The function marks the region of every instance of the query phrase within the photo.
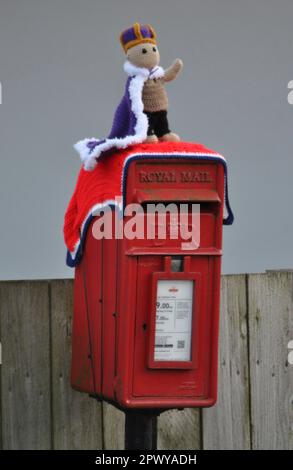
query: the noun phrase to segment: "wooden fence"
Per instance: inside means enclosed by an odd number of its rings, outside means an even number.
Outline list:
[[[288,363],[288,343],[293,337],[293,272],[272,272],[267,274],[235,275],[222,276],[221,322],[219,368],[219,396],[217,405],[211,409],[199,410],[170,411],[163,413],[159,419],[158,445],[163,449],[293,449],[293,366]],[[1,443],[3,449],[123,449],[124,435],[124,415],[109,405],[99,403],[85,395],[71,390],[69,382],[72,302],[72,280],[54,280],[47,281],[0,282],[0,306],[2,341],[1,400]]]

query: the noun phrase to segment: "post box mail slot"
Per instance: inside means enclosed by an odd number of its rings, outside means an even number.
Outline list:
[[[225,176],[222,162],[208,159],[159,158],[154,157],[137,159],[129,164],[125,186],[125,205],[134,203],[142,206],[136,220],[147,222],[149,205],[158,202],[165,207],[172,202],[177,209],[183,203],[187,224],[192,226],[192,204],[200,204],[199,220],[200,224],[199,246],[182,248],[185,239],[180,232],[175,240],[171,235],[174,214],[166,214],[167,231],[165,239],[143,237],[129,239],[125,235],[121,238],[94,239],[94,227],[101,214],[93,219],[88,231],[81,262],[76,268],[75,281],[72,362],[72,385],[75,389],[87,392],[122,407],[145,408],[161,408],[210,406],[215,403],[217,394],[217,364],[221,258],[222,250],[222,231]],[[153,220],[155,231],[160,228],[158,213]],[[111,214],[111,223],[114,230],[116,214],[115,210]],[[124,229],[130,218],[129,213],[123,220]]]
[[[210,189],[192,189],[194,190],[186,189],[172,189],[172,192],[168,189],[162,188],[164,189],[143,189],[135,191],[133,198],[133,201],[142,204],[150,202],[216,202],[221,203],[219,195],[216,190]]]

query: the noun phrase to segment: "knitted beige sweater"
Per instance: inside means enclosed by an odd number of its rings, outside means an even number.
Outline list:
[[[142,98],[144,106],[144,111],[150,112],[154,112],[163,110],[167,110],[168,106],[168,99],[166,91],[163,83],[164,83],[163,79],[149,79],[145,82],[142,93]]]
[[[165,70],[165,73],[163,77],[158,79],[149,79],[145,82],[142,93],[142,99],[144,106],[144,111],[150,112],[154,112],[168,109],[168,99],[166,91],[164,85],[164,83],[174,80],[182,68],[182,63],[178,58],[169,68]]]

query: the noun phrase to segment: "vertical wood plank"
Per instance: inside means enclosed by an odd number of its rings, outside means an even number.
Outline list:
[[[288,364],[287,358],[288,354],[287,344],[293,337],[293,274],[289,272],[272,273],[265,274],[255,274],[249,275],[249,316],[250,350],[251,391],[252,411],[252,444],[254,449],[293,449],[293,366]]]
[[[49,325],[49,307],[48,282],[43,282],[5,282],[0,284],[0,298],[1,320],[2,341],[3,364],[2,369],[2,393],[3,449],[50,449],[51,445],[50,383]]]
[[[78,392],[71,389],[70,382],[71,358],[71,335],[73,304],[73,280],[58,280],[51,282],[51,324],[52,342],[51,346],[52,350],[52,395],[53,425],[53,445],[54,449],[74,450],[77,449],[102,449],[102,423],[101,404],[87,394]]]
[[[203,410],[203,449],[231,449],[250,449],[250,424],[249,401],[249,386],[247,318],[246,275],[234,275],[232,276],[222,276],[220,327],[219,348],[218,399],[217,403],[213,408]]]
[[[158,449],[163,450],[195,450],[200,449],[200,413],[198,409],[186,409],[182,410],[171,410],[163,412],[158,419]]]
[[[125,424],[125,414],[113,406],[105,402],[103,404],[103,430],[104,450],[124,450]]]

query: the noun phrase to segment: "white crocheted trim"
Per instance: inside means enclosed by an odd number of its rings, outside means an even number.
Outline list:
[[[101,210],[107,206],[113,206],[117,207],[117,209],[121,211],[122,209],[122,198],[117,198],[115,199],[108,199],[100,203],[95,204],[89,211],[84,219],[80,229],[81,237],[76,243],[74,249],[70,254],[73,260],[75,259],[78,250],[82,239],[86,223],[88,220],[90,216],[96,216]]]
[[[141,68],[134,65],[131,62],[127,61],[124,64],[124,70],[127,74],[129,77],[139,75],[145,77],[147,80],[148,78],[155,79],[161,78],[163,77],[165,73],[164,69],[160,66],[156,66],[150,71],[149,69],[145,68]]]
[[[97,163],[96,159],[104,152],[114,147],[120,149],[124,149],[131,145],[143,142],[147,138],[148,119],[145,113],[143,113],[142,90],[146,78],[141,75],[138,75],[131,78],[129,86],[129,91],[131,102],[131,109],[136,118],[136,124],[134,130],[136,134],[120,138],[107,139],[104,143],[96,146],[94,150],[89,155],[89,149],[87,145],[90,141],[99,139],[93,138],[91,139],[87,138],[80,141],[75,144],[74,147],[80,155],[81,160],[86,170],[91,170],[95,167]]]
[[[79,153],[82,162],[86,170],[93,170],[97,163],[96,159],[104,152],[112,148],[124,149],[131,145],[137,144],[142,142],[147,138],[148,123],[148,119],[146,115],[143,111],[144,107],[142,100],[142,91],[145,81],[149,78],[160,78],[165,75],[163,68],[159,66],[155,67],[150,71],[145,68],[140,68],[135,66],[128,61],[126,61],[124,65],[124,70],[131,78],[129,86],[129,92],[131,103],[131,109],[136,118],[136,124],[134,130],[136,134],[120,138],[106,139],[104,143],[96,146],[91,153],[87,145],[90,141],[100,141],[96,138],[87,138],[79,141],[74,145],[74,149]]]

